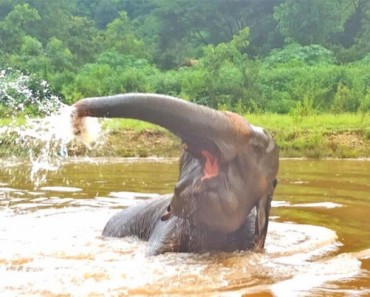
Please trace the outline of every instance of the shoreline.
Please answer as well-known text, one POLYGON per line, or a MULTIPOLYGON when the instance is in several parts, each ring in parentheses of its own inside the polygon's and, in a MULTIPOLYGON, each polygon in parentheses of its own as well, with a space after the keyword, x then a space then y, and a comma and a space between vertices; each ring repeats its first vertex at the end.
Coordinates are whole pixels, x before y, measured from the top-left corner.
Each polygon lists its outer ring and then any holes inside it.
MULTIPOLYGON (((71 156, 67 156, 61 163, 73 163, 96 162, 111 162, 134 163, 138 162, 142 163, 146 162, 150 163, 153 162, 174 163, 178 163, 180 156, 176 157, 146 156, 148 157, 131 157, 109 156, 98 156, 94 157, 90 156, 80 156, 75 155, 71 156)), ((282 161, 351 161, 366 162, 370 162, 370 157, 364 158, 320 158, 320 159, 301 157, 302 158, 292 157, 280 157, 279 160, 282 161)), ((0 156, 0 164, 3 162, 15 161, 22 162, 26 160, 24 159, 30 160, 30 158, 26 156, 0 156)))
MULTIPOLYGON (((182 147, 181 140, 167 131, 161 130, 144 129, 140 131, 136 131, 131 129, 119 129, 106 134, 103 141, 95 147, 88 149, 79 143, 71 147, 70 151, 71 155, 82 155, 86 154, 93 157, 179 157, 182 151, 182 147)), ((301 135, 298 132, 294 140, 289 134, 286 139, 276 133, 275 139, 280 149, 280 159, 361 159, 370 159, 370 140, 362 133, 350 133, 346 131, 331 132, 329 136, 323 135, 317 141, 317 135, 313 134, 312 138, 307 137, 308 131, 304 131, 301 135)))
MULTIPOLYGON (((139 131, 132 129, 120 129, 112 131, 105 132, 101 139, 90 148, 87 147, 78 140, 72 141, 68 146, 68 156, 91 157, 105 157, 138 158, 154 157, 161 158, 175 158, 180 156, 182 151, 181 140, 167 131, 155 129, 144 129, 139 131)), ((307 131, 302 135, 298 135, 293 139, 280 139, 277 137, 276 141, 280 149, 280 159, 349 159, 370 160, 370 140, 365 137, 361 137, 361 133, 351 134, 351 140, 348 142, 348 131, 340 132, 334 132, 326 139, 322 137, 319 143, 315 138, 313 143, 306 137, 307 131), (299 142, 299 147, 295 144, 299 142)), ((29 157, 30 146, 26 143, 22 143, 15 141, 14 137, 4 137, 0 139, 0 158, 13 157, 29 157)), ((36 152, 43 146, 32 148, 36 152)))
MULTIPOLYGON (((280 159, 358 159, 363 160, 370 159, 370 125, 366 123, 348 125, 336 123, 335 128, 326 121, 326 125, 308 126, 306 122, 299 125, 286 125, 290 117, 276 116, 278 120, 274 120, 274 116, 261 116, 254 121, 267 129, 273 136, 280 149, 280 159)), ((142 158, 149 157, 180 157, 182 150, 181 140, 168 131, 159 127, 140 122, 126 122, 119 120, 103 122, 101 135, 95 144, 89 148, 76 139, 67 144, 68 156, 107 157, 138 157, 142 158)), ((27 139, 21 138, 16 132, 12 133, 0 133, 0 158, 7 157, 29 157, 30 150, 36 153, 51 144, 31 138, 27 139)))

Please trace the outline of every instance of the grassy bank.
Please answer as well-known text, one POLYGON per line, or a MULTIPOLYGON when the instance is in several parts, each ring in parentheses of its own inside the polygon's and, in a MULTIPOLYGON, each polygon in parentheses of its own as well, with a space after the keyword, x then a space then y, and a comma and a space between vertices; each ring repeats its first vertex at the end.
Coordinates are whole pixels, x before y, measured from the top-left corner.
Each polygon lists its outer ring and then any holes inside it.
MULTIPOLYGON (((300 117, 293 117, 289 115, 265 114, 260 115, 250 114, 245 116, 250 123, 265 128, 272 133, 280 148, 282 157, 297 157, 320 158, 330 157, 337 158, 351 158, 370 157, 370 117, 356 114, 341 114, 335 115, 331 114, 315 115, 300 117)), ((75 155, 88 154, 92 156, 142 156, 178 156, 181 150, 181 144, 178 138, 162 128, 141 121, 116 119, 104 121, 102 125, 104 133, 103 141, 91 150, 76 142, 70 146, 70 153, 75 155)), ((0 156, 21 155, 26 153, 27 148, 21 147, 12 138, 5 138, 0 135, 0 156)), ((9 120, 0 120, 1 126, 7 125, 9 120)))
POLYGON ((349 158, 370 157, 370 119, 369 115, 350 114, 328 114, 314 115, 302 117, 294 117, 287 115, 280 115, 273 114, 269 115, 252 115, 246 116, 251 123, 264 127, 273 134, 281 150, 281 156, 286 157, 298 157, 321 158, 326 157, 349 158))

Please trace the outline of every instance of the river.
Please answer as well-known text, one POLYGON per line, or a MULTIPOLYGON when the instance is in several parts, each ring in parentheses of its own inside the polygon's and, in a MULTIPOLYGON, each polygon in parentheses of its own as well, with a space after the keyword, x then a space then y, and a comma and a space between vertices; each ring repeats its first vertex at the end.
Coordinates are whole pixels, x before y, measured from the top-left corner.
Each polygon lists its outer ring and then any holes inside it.
POLYGON ((265 252, 258 254, 246 251, 230 253, 182 254, 169 253, 157 256, 147 256, 147 244, 135 238, 107 239, 101 237, 101 231, 110 217, 121 209, 172 191, 177 178, 178 166, 175 159, 94 159, 70 158, 57 170, 47 173, 45 181, 37 187, 30 181, 31 167, 28 161, 17 159, 0 159, 0 296, 349 296, 370 296, 370 160, 282 160, 278 185, 274 199, 265 252))

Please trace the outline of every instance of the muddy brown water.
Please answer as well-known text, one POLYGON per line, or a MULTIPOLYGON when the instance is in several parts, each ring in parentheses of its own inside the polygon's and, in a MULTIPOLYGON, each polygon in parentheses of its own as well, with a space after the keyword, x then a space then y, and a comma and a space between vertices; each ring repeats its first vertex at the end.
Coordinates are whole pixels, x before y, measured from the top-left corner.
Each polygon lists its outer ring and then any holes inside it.
POLYGON ((17 159, 2 159, 0 163, 0 296, 370 296, 370 160, 282 160, 278 187, 275 195, 265 252, 260 254, 248 252, 192 254, 182 254, 170 253, 153 257, 147 255, 147 244, 134 238, 116 239, 104 239, 100 235, 107 220, 121 209, 172 191, 177 178, 177 160, 159 159, 70 159, 59 170, 48 173, 46 182, 37 188, 30 181, 30 163, 17 159))

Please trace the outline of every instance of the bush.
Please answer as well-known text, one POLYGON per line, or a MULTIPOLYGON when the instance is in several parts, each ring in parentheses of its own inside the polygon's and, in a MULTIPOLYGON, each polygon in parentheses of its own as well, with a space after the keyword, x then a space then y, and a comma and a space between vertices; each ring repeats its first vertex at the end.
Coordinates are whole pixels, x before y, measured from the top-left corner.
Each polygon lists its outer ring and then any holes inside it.
POLYGON ((182 78, 186 70, 187 69, 181 69, 177 71, 173 70, 163 72, 159 72, 151 77, 149 81, 150 87, 156 93, 161 94, 165 94, 175 96, 181 96, 182 84, 182 78))
POLYGON ((367 93, 362 99, 360 103, 360 105, 358 109, 359 112, 364 115, 370 112, 370 88, 367 92, 367 93))
POLYGON ((130 55, 123 55, 116 52, 103 52, 97 59, 95 63, 91 64, 86 64, 78 73, 72 86, 63 90, 64 95, 68 98, 71 103, 83 97, 87 97, 102 96, 128 92, 148 92, 155 91, 151 82, 158 75, 159 71, 156 67, 151 65, 146 59, 137 59, 130 55))
POLYGON ((258 62, 251 61, 243 52, 244 48, 249 44, 247 40, 249 31, 244 29, 234 36, 230 42, 226 43, 221 43, 216 46, 210 45, 204 48, 204 56, 200 58, 198 63, 187 71, 182 76, 182 95, 197 103, 210 106, 214 108, 225 107, 230 110, 243 110, 247 111, 259 109, 260 103, 260 88, 258 84, 258 62))
POLYGON ((303 103, 304 98, 309 99, 312 103, 312 108, 318 111, 347 112, 354 112, 359 108, 361 100, 366 95, 366 90, 370 85, 369 75, 366 65, 360 64, 338 65, 322 64, 310 66, 299 62, 293 62, 284 64, 277 64, 273 67, 267 67, 265 63, 260 72, 259 78, 262 89, 262 102, 265 102, 266 110, 272 112, 284 113, 289 112, 288 107, 289 103, 293 107, 299 102, 303 103))
POLYGON ((265 65, 270 67, 274 66, 278 64, 282 64, 294 62, 300 62, 307 65, 328 64, 333 64, 336 62, 334 54, 329 50, 319 45, 314 44, 306 46, 302 46, 296 43, 294 43, 282 48, 284 49, 273 50, 270 55, 266 58, 264 60, 265 65))

